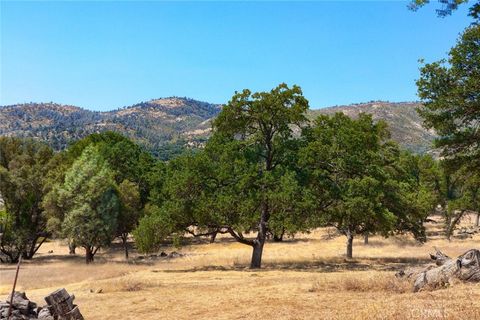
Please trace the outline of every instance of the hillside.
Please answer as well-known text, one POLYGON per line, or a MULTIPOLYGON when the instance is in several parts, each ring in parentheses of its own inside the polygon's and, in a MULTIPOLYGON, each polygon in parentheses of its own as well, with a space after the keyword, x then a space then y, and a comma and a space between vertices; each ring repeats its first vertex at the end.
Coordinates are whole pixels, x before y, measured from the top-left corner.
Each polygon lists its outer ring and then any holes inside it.
POLYGON ((110 130, 119 132, 133 139, 149 150, 161 157, 165 156, 161 152, 174 152, 187 142, 192 144, 199 143, 205 139, 205 131, 210 127, 209 120, 219 112, 221 106, 186 98, 170 97, 143 102, 129 107, 106 112, 94 112, 77 107, 52 103, 31 103, 0 107, 0 135, 27 137, 33 137, 47 142, 56 150, 64 149, 69 143, 93 133, 110 130))
MULTIPOLYGON (((220 110, 221 106, 186 98, 170 97, 143 102, 129 107, 106 112, 95 112, 73 106, 50 103, 29 103, 0 107, 0 135, 8 136, 31 137, 45 141, 57 150, 63 149, 71 142, 84 137, 88 134, 110 130, 119 132, 133 139, 161 158, 166 158, 178 152, 186 144, 195 146, 205 141, 210 129, 210 120, 217 115, 220 110)), ((431 142, 435 136, 434 132, 425 130, 421 125, 421 121, 415 109, 419 103, 372 102, 363 104, 354 104, 347 106, 338 106, 309 111, 309 118, 313 119, 317 114, 332 114, 336 112, 343 112, 348 115, 355 117, 361 112, 372 113, 375 120, 382 119, 388 123, 391 129, 393 138, 403 146, 415 152, 425 152, 429 150, 431 142)))

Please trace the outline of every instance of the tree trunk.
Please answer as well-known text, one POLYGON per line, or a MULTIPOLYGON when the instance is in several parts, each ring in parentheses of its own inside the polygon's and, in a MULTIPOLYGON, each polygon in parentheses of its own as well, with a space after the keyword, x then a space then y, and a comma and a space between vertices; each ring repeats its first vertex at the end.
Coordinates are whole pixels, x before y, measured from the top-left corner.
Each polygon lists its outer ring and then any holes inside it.
POLYGON ((210 239, 210 243, 214 243, 217 235, 219 233, 217 232, 213 232, 211 235, 210 239))
MULTIPOLYGON (((23 253, 22 254, 22 259, 27 260, 31 260, 36 252, 37 242, 39 238, 40 237, 35 237, 27 246, 27 247, 23 253)), ((43 243, 44 239, 42 242, 43 243)))
POLYGON ((86 246, 88 247, 85 247, 86 253, 86 264, 90 264, 91 263, 94 261, 94 256, 93 249, 94 248, 86 246))
POLYGON ((71 241, 70 240, 68 244, 69 250, 69 254, 71 255, 75 255, 76 253, 76 245, 71 241))
POLYGON ((273 233, 273 241, 276 242, 282 242, 283 240, 283 239, 285 232, 285 228, 282 228, 282 230, 280 234, 273 233))
POLYGON ((266 240, 267 232, 268 210, 268 204, 264 201, 263 201, 258 233, 255 241, 254 239, 252 256, 250 268, 253 269, 261 269, 261 263, 264 245, 266 240))
POLYGON ((125 258, 127 261, 129 257, 128 244, 128 234, 122 234, 121 238, 122 240, 123 246, 124 248, 125 258))
MULTIPOLYGON (((16 263, 18 262, 21 255, 21 251, 19 250, 8 250, 3 248, 5 247, 1 246, 0 247, 0 252, 4 254, 7 258, 5 261, 2 259, 0 259, 1 262, 16 263)), ((1 258, 1 254, 0 256, 1 258)))
POLYGON ((448 223, 446 229, 446 236, 449 241, 451 240, 451 236, 452 236, 457 225, 459 223, 465 212, 465 210, 461 210, 457 212, 454 211, 452 214, 454 215, 453 219, 451 218, 447 220, 448 223))
POLYGON ((353 233, 349 231, 347 233, 347 246, 346 255, 348 259, 352 259, 353 257, 353 233))
POLYGON ((261 264, 262 256, 263 252, 264 242, 263 243, 255 241, 253 248, 251 263, 250 268, 253 269, 259 269, 261 268, 261 264))
POLYGON ((367 233, 365 234, 364 235, 364 244, 367 245, 369 244, 369 234, 367 233))

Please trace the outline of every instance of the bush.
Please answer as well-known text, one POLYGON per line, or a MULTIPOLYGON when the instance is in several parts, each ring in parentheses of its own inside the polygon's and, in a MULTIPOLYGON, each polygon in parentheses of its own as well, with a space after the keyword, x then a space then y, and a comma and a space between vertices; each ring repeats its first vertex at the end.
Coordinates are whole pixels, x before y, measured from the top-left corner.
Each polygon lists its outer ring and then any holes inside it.
POLYGON ((144 253, 156 252, 160 247, 164 239, 171 233, 168 221, 162 209, 152 205, 145 208, 146 214, 140 221, 138 227, 133 232, 133 234, 138 251, 144 253))

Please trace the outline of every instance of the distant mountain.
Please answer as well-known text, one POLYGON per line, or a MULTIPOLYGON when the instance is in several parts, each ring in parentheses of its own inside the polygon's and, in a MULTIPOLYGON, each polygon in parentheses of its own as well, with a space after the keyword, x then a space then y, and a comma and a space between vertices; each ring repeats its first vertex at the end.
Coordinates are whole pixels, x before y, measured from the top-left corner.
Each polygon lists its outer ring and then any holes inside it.
POLYGON ((220 110, 222 106, 186 98, 170 97, 143 102, 129 107, 107 112, 95 112, 73 106, 50 103, 29 103, 0 107, 0 135, 36 138, 47 142, 56 150, 64 149, 70 143, 91 134, 109 130, 119 132, 133 139, 158 156, 163 157, 162 152, 174 152, 187 143, 191 145, 202 143, 208 134, 210 126, 210 119, 216 116, 220 110))
MULTIPOLYGON (((7 136, 30 137, 46 141, 56 150, 64 149, 70 143, 91 134, 110 130, 119 132, 133 139, 150 151, 161 158, 167 158, 181 150, 185 146, 198 146, 206 140, 210 132, 210 121, 221 111, 221 105, 208 103, 186 98, 170 97, 143 102, 129 107, 106 112, 98 112, 86 110, 78 107, 51 103, 30 103, 6 106, 0 106, 0 135, 7 136)), ((422 126, 422 122, 415 109, 420 104, 416 103, 404 103, 372 102, 368 103, 311 110, 308 115, 311 119, 320 114, 332 114, 336 112, 343 112, 348 115, 355 117, 361 112, 371 113, 375 119, 383 119, 388 123, 392 132, 392 137, 403 146, 415 152, 425 152, 429 150, 431 142, 435 136, 434 132, 425 130, 422 126)))

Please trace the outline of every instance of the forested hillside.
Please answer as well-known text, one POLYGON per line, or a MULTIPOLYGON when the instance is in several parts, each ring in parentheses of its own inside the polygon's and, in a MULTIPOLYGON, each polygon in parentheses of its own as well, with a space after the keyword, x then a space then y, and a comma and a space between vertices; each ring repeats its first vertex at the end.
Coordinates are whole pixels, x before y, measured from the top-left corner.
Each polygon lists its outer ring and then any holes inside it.
MULTIPOLYGON (((50 103, 29 103, 0 107, 0 136, 33 137, 47 142, 56 150, 62 150, 70 143, 93 133, 103 132, 109 130, 121 133, 134 140, 157 156, 166 159, 179 152, 185 146, 196 146, 204 142, 210 131, 210 120, 219 113, 221 106, 186 98, 172 97, 142 102, 132 106, 106 112, 96 112, 73 106, 50 103)), ((409 150, 422 153, 428 151, 435 136, 434 132, 422 128, 422 121, 416 110, 419 104, 411 102, 401 103, 393 103, 380 101, 367 103, 310 110, 308 114, 311 119, 320 114, 332 114, 336 112, 342 112, 355 118, 360 112, 371 113, 375 120, 383 119, 389 124, 393 139, 409 150)))
POLYGON ((30 103, 0 107, 0 135, 22 137, 33 137, 47 142, 56 150, 62 150, 70 143, 93 133, 108 131, 119 132, 136 141, 148 150, 161 157, 169 156, 162 153, 176 153, 178 149, 187 143, 194 145, 203 141, 205 137, 205 130, 210 127, 209 120, 219 112, 221 106, 185 98, 171 97, 144 102, 128 107, 106 112, 94 112, 77 107, 52 103, 30 103))

